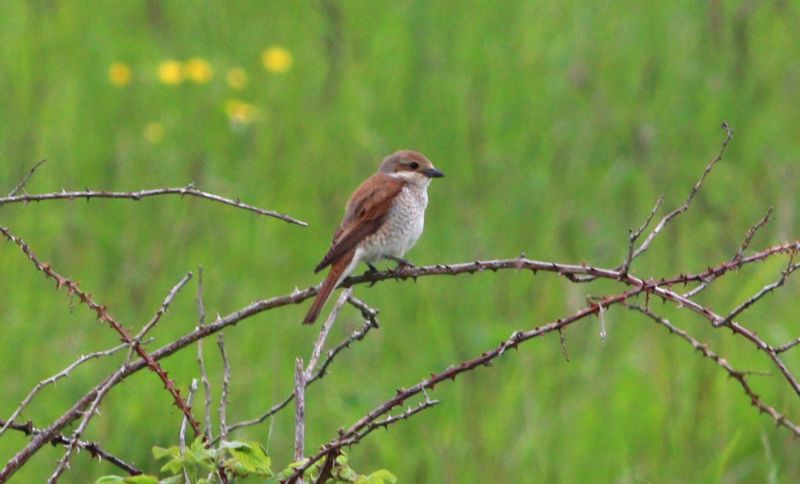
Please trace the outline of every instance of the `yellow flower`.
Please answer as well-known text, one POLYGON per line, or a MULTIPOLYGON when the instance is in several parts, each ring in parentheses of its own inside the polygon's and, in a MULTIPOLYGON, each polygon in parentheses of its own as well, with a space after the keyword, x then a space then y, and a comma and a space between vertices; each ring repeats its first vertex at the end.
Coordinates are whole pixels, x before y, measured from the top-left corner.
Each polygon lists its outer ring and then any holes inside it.
POLYGON ((158 67, 158 78, 162 83, 170 85, 176 85, 181 83, 184 79, 183 65, 179 62, 174 60, 165 60, 160 63, 158 67))
POLYGON ((164 138, 165 132, 163 125, 157 122, 151 122, 146 125, 144 129, 143 133, 145 140, 151 144, 157 144, 164 138))
POLYGON ((285 48, 278 46, 273 46, 264 50, 261 56, 264 67, 267 71, 278 74, 286 73, 291 68, 293 61, 292 54, 285 48))
POLYGON ((207 83, 213 78, 213 70, 209 62, 201 58, 192 58, 185 63, 184 68, 187 78, 193 82, 198 83, 207 83))
POLYGON ((246 72, 239 67, 229 69, 226 76, 226 80, 229 86, 234 89, 239 90, 244 89, 248 82, 248 76, 246 72))
POLYGON ((231 122, 238 124, 249 124, 255 121, 257 117, 257 110, 253 105, 237 99, 229 99, 225 105, 225 110, 231 122))
POLYGON ((132 76, 131 68, 127 64, 120 62, 113 62, 109 68, 109 78, 112 84, 116 86, 121 87, 128 85, 131 82, 132 76))

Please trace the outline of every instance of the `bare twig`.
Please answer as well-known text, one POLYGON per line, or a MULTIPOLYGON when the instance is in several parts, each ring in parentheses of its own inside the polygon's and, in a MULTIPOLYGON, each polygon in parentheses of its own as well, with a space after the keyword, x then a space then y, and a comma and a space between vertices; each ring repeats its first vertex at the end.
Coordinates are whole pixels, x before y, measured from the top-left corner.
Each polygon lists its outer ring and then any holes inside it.
POLYGON ((362 300, 356 297, 351 294, 347 302, 359 310, 364 318, 372 323, 377 329, 379 326, 377 317, 379 310, 371 307, 362 300))
MULTIPOLYGON (((360 309, 367 319, 362 326, 327 352, 326 357, 320 365, 317 370, 306 382, 307 386, 324 377, 328 368, 338 354, 343 350, 350 347, 353 342, 362 340, 371 329, 376 329, 380 326, 377 320, 377 310, 371 308, 362 301, 352 296, 347 301, 360 309)), ((268 419, 287 406, 294 398, 294 392, 290 392, 283 400, 269 408, 265 413, 253 419, 238 422, 230 426, 228 430, 233 431, 242 428, 260 424, 268 419)))
POLYGON ((300 461, 304 454, 305 432, 305 389, 317 364, 327 337, 344 304, 348 301, 352 293, 352 288, 347 288, 342 292, 321 328, 312 350, 308 365, 304 368, 304 363, 301 356, 296 359, 294 386, 295 414, 295 444, 294 461, 300 461))
MULTIPOLYGON (((80 440, 77 443, 77 447, 88 452, 94 458, 105 461, 121 469, 131 475, 138 475, 143 472, 137 467, 106 451, 100 447, 98 443, 90 441, 80 440)), ((0 419, 0 425, 19 431, 29 436, 41 434, 42 430, 36 427, 29 421, 23 424, 12 422, 6 422, 0 419)), ((60 445, 70 445, 71 439, 59 433, 54 436, 50 442, 53 446, 60 445)))
POLYGON ((0 233, 20 247, 22 251, 36 267, 48 277, 56 281, 56 288, 66 287, 68 295, 76 294, 81 302, 94 311, 97 317, 120 335, 125 343, 134 349, 152 371, 157 374, 172 397, 175 404, 189 420, 196 434, 200 434, 199 425, 181 396, 179 391, 163 369, 152 356, 147 353, 139 341, 133 338, 128 331, 110 315, 106 307, 95 302, 91 295, 81 290, 76 282, 59 274, 53 270, 49 264, 43 263, 23 240, 11 234, 7 228, 0 226, 0 233))
POLYGON ((782 353, 789 350, 794 347, 800 344, 800 337, 797 338, 785 344, 775 348, 774 351, 778 354, 782 353))
MULTIPOLYGON (((748 229, 737 253, 732 257, 731 262, 739 260, 744 256, 744 252, 749 246, 753 238, 759 229, 763 227, 769 220, 774 208, 770 207, 764 217, 748 229)), ((695 296, 707 288, 718 276, 712 275, 704 280, 691 290, 684 294, 684 297, 691 298, 695 296)))
POLYGON ((756 234, 770 219, 771 215, 773 211, 773 207, 771 205, 768 210, 764 216, 755 224, 748 229, 745 235, 745 237, 737 253, 734 257, 734 259, 740 259, 744 256, 744 251, 748 248, 753 238, 756 234))
POLYGON ((566 362, 570 362, 569 353, 566 344, 566 340, 563 328, 558 330, 559 338, 559 340, 564 358, 566 362))
POLYGON ((675 326, 668 320, 654 313, 648 308, 633 304, 627 304, 628 307, 647 316, 657 323, 665 327, 672 333, 680 337, 688 342, 705 357, 711 360, 726 371, 730 377, 736 380, 750 399, 752 404, 757 407, 760 411, 769 414, 773 419, 777 425, 786 427, 796 435, 800 435, 800 427, 788 419, 774 408, 764 403, 755 392, 747 381, 746 376, 753 372, 748 372, 737 370, 724 358, 721 357, 709 349, 707 344, 702 343, 685 331, 675 326))
POLYGON ((726 131, 726 137, 717 155, 709 162, 700 178, 693 187, 689 195, 683 204, 663 217, 652 231, 648 235, 644 241, 633 253, 630 258, 634 259, 646 251, 649 247, 655 238, 671 220, 686 211, 703 184, 704 180, 718 162, 721 161, 725 150, 733 135, 733 131, 726 122, 722 122, 722 129, 726 131))
POLYGON ((103 385, 97 393, 88 409, 84 413, 83 418, 77 429, 73 433, 67 446, 67 450, 59 462, 56 468, 49 478, 48 483, 55 483, 59 477, 67 468, 72 454, 79 446, 78 444, 91 419, 97 414, 97 409, 100 403, 113 386, 121 380, 126 369, 127 365, 123 364, 103 385))
POLYGON ((270 210, 264 209, 235 200, 196 189, 192 183, 184 187, 176 187, 149 189, 129 192, 99 191, 86 189, 81 191, 65 191, 37 194, 10 195, 6 197, 0 198, 0 205, 16 203, 25 203, 55 200, 67 200, 84 199, 88 201, 95 198, 140 200, 148 197, 168 195, 187 195, 209 200, 247 210, 260 215, 268 216, 305 227, 307 223, 285 214, 270 210))
MULTIPOLYGON (((204 411, 204 433, 209 442, 212 438, 212 431, 211 412, 212 398, 211 387, 205 364, 203 352, 203 339, 197 340, 197 354, 196 358, 199 366, 204 393, 205 400, 204 411)), ((197 295, 198 321, 198 327, 204 325, 206 314, 203 299, 203 290, 202 267, 198 267, 198 274, 197 295)))
POLYGON ((160 320, 163 315, 167 310, 179 291, 183 288, 192 277, 192 272, 187 272, 185 276, 171 289, 158 309, 151 320, 146 324, 134 338, 136 341, 140 341, 160 320))
POLYGON ((231 373, 229 362, 225 348, 224 341, 224 335, 220 332, 217 339, 217 343, 223 364, 223 374, 222 387, 219 407, 218 411, 220 427, 220 433, 219 437, 222 442, 228 439, 229 429, 227 423, 227 407, 228 403, 227 399, 231 373))
POLYGON ((295 441, 294 460, 298 461, 303 458, 304 452, 305 430, 305 389, 306 385, 304 365, 302 357, 296 357, 294 388, 295 402, 295 441))
POLYGON ((650 224, 654 216, 661 206, 665 197, 661 196, 657 200, 643 224, 636 230, 629 229, 628 246, 628 250, 626 259, 619 269, 622 273, 627 274, 630 269, 634 256, 635 244, 638 239, 650 224))
POLYGON ((723 321, 719 322, 717 326, 725 325, 750 307, 763 297, 777 288, 782 286, 790 275, 796 270, 800 268, 800 264, 793 263, 793 257, 790 258, 787 268, 781 272, 781 276, 775 281, 766 285, 754 295, 742 303, 728 314, 723 321))
POLYGON ((36 395, 40 391, 46 386, 54 383, 60 379, 65 378, 77 367, 90 360, 112 355, 124 348, 129 346, 126 344, 122 344, 107 350, 95 352, 83 355, 64 369, 50 377, 39 382, 36 385, 22 401, 6 422, 0 429, 0 436, 8 429, 36 395))
MULTIPOLYGON (((179 447, 182 451, 186 449, 186 439, 187 421, 186 417, 184 417, 181 424, 179 434, 179 447)), ((198 389, 198 383, 197 379, 192 379, 188 393, 187 398, 187 405, 191 406, 193 402, 194 396, 198 389)))
POLYGON ((334 359, 342 350, 349 348, 352 343, 356 341, 361 341, 371 329, 375 329, 379 328, 379 324, 373 315, 372 319, 368 319, 360 328, 356 330, 338 344, 328 351, 325 359, 319 367, 315 374, 308 380, 309 384, 321 378, 323 378, 334 359))
POLYGON ((341 294, 331 311, 321 329, 312 351, 308 365, 304 372, 304 382, 312 377, 312 373, 316 367, 325 342, 329 332, 338 316, 341 309, 345 303, 350 297, 352 293, 352 288, 346 288, 341 294))
POLYGON ((47 161, 44 158, 35 164, 27 173, 23 178, 6 197, 13 197, 19 192, 24 189, 24 187, 34 174, 39 167, 47 161))
POLYGON ((309 467, 322 458, 326 458, 326 462, 316 482, 326 482, 325 479, 329 477, 333 462, 340 452, 341 448, 352 445, 358 442, 375 430, 379 428, 388 429, 388 426, 403 420, 405 420, 416 414, 439 404, 439 400, 434 400, 426 399, 415 406, 408 408, 400 414, 388 416, 388 417, 371 422, 360 431, 351 435, 340 437, 322 446, 322 450, 317 454, 309 459, 303 466, 299 466, 293 475, 286 479, 286 483, 293 483, 298 481, 309 467))
POLYGON ((398 421, 407 419, 409 417, 419 412, 432 407, 440 403, 437 399, 426 399, 414 407, 410 407, 405 411, 400 414, 391 416, 381 420, 378 420, 367 426, 364 431, 360 432, 359 437, 362 438, 372 431, 381 427, 385 428, 389 425, 398 421))

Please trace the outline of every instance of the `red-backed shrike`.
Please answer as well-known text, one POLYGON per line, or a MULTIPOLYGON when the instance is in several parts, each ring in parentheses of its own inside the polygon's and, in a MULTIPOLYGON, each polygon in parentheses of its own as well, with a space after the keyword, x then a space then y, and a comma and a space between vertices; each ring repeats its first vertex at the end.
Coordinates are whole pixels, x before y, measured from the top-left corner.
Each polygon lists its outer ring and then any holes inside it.
POLYGON ((315 273, 330 265, 330 269, 303 323, 310 324, 316 320, 333 290, 364 260, 373 270, 371 262, 386 258, 407 264, 402 257, 415 243, 423 231, 425 210, 428 202, 427 188, 432 178, 445 176, 423 155, 409 150, 401 150, 385 158, 381 164, 378 172, 372 175, 359 186, 348 201, 343 220, 334 234, 331 248, 317 266, 315 273))

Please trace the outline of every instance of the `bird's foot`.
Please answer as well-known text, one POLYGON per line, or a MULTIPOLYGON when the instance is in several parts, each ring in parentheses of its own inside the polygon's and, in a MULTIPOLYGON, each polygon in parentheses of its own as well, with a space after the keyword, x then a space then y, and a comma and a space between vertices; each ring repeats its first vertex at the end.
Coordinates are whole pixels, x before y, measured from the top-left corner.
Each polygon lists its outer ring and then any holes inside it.
POLYGON ((387 256, 387 259, 394 261, 398 264, 396 268, 394 269, 397 270, 403 268, 412 268, 416 267, 414 264, 404 258, 392 256, 387 256))
MULTIPOLYGON (((378 273, 378 272, 377 268, 373 265, 371 263, 367 262, 368 268, 369 269, 365 271, 363 275, 366 276, 371 276, 378 273)), ((370 287, 374 286, 377 281, 375 280, 374 280, 367 286, 370 287)))

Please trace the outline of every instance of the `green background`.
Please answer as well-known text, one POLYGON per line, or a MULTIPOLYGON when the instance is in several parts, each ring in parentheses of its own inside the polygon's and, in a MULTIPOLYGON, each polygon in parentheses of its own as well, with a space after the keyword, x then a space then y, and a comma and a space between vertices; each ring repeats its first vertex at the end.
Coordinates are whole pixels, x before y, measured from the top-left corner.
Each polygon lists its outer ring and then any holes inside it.
MULTIPOLYGON (((83 188, 126 190, 187 184, 296 216, 311 225, 303 228, 202 200, 173 197, 133 201, 100 200, 2 206, 0 223, 29 242, 39 256, 76 281, 130 328, 141 327, 184 273, 204 267, 205 302, 210 315, 231 313, 249 302, 319 283, 312 269, 324 253, 348 195, 388 153, 403 147, 422 151, 448 176, 431 184, 426 232, 408 258, 419 264, 513 257, 524 251, 530 258, 613 267, 625 257, 628 228, 639 225, 661 193, 669 210, 680 204, 724 137, 719 124, 725 119, 737 132, 729 150, 688 213, 669 225, 633 270, 643 278, 698 271, 731 257, 747 229, 773 204, 774 220, 755 238, 755 248, 797 238, 800 143, 800 7, 793 1, 483 1, 361 1, 337 2, 4 2, 0 35, 0 186, 6 194, 38 159, 48 159, 27 187, 30 193, 83 188), (211 83, 166 86, 155 75, 161 60, 203 57, 215 70, 211 83), (289 49, 295 63, 283 76, 265 71, 260 53, 271 44, 289 49), (231 97, 253 104, 260 115, 253 124, 230 124, 223 107, 231 97), (116 88, 107 77, 111 62, 126 62, 134 70, 131 85, 116 88), (251 80, 242 92, 227 87, 224 72, 235 65, 245 68, 251 80), (156 122, 164 127, 164 139, 153 145, 142 136, 145 125, 156 122)), ((564 332, 571 361, 565 362, 556 334, 532 341, 493 364, 435 388, 441 405, 365 440, 351 451, 351 465, 363 472, 387 467, 403 482, 794 482, 800 477, 797 440, 752 408, 738 385, 684 342, 643 318, 616 307, 607 313, 609 338, 603 343, 595 318, 582 321, 564 332)), ((308 391, 307 449, 314 449, 402 387, 495 346, 516 329, 529 329, 579 309, 587 296, 623 290, 613 283, 575 286, 551 274, 508 271, 356 287, 355 294, 381 310, 381 328, 340 356, 329 376, 308 391)), ((7 417, 33 385, 85 353, 117 345, 116 336, 42 277, 13 244, 0 244, 1 416, 7 417)), ((229 422, 254 417, 291 391, 295 356, 308 356, 316 331, 299 325, 308 303, 260 314, 224 332, 232 364, 229 422)), ((86 435, 111 451, 155 473, 150 447, 175 445, 181 418, 155 376, 141 372, 110 393, 86 435)), ((117 357, 89 364, 38 397, 23 417, 43 426, 118 364, 117 357)), ((797 337, 798 283, 791 283, 740 319, 773 344, 797 337)), ((751 347, 687 311, 656 307, 743 369, 770 370, 770 364, 751 347)), ((777 258, 721 280, 699 298, 723 314, 776 277, 787 261, 777 258)), ((290 408, 268 424, 239 431, 233 437, 264 441, 278 470, 291 459, 293 416, 290 408)), ((195 277, 154 332, 159 346, 196 326, 195 277)), ((775 373, 751 380, 765 400, 796 418, 800 413, 797 397, 775 373)), ((47 446, 17 476, 19 482, 38 482, 50 474, 62 450, 47 446)), ((162 362, 183 389, 198 373, 193 346, 162 362)), ((79 454, 63 482, 84 482, 116 470, 79 454)), ((330 336, 336 342, 361 324, 359 313, 348 307, 330 336)), ((216 398, 220 389, 220 362, 212 339, 205 350, 216 398)), ((10 431, 0 438, 1 463, 28 441, 10 431)), ((798 351, 785 355, 790 368, 800 368, 798 351)))

